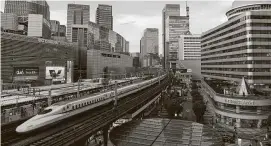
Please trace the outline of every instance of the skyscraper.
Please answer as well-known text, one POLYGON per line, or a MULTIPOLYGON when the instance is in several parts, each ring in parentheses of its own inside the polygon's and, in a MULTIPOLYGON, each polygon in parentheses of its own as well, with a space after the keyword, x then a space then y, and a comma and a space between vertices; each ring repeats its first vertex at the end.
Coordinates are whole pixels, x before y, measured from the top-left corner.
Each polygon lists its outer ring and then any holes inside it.
MULTIPOLYGON (((31 0, 27 1, 13 0, 6 0, 5 3, 4 13, 11 13, 15 14, 18 19, 18 24, 17 28, 18 28, 15 33, 26 35, 34 37, 50 38, 51 36, 50 23, 50 12, 48 3, 44 0, 37 1, 31 0)), ((9 23, 11 22, 6 22, 9 23)))
POLYGON ((159 51, 158 53, 159 44, 158 39, 159 32, 158 34, 158 29, 156 28, 146 28, 144 31, 144 36, 142 38, 142 42, 140 42, 144 44, 142 48, 142 52, 141 53, 143 56, 149 53, 156 54, 158 55, 159 51))
MULTIPOLYGON (((159 46, 158 35, 159 37, 158 29, 156 28, 147 28, 144 30, 144 34, 140 42, 141 44, 141 56, 140 58, 142 63, 144 63, 143 59, 149 58, 149 55, 152 54, 152 56, 157 56, 158 58, 158 50, 159 46)), ((145 63, 145 66, 148 66, 148 63, 145 63)), ((149 65, 151 65, 150 62, 149 65)))
POLYGON ((5 3, 4 13, 13 13, 17 15, 18 16, 28 16, 28 14, 39 14, 43 15, 43 19, 44 18, 48 21, 50 21, 50 11, 48 3, 44 0, 35 1, 33 0, 28 1, 12 0, 6 0, 5 3))
POLYGON ((107 28, 113 30, 113 21, 112 10, 112 6, 108 5, 99 4, 97 9, 96 12, 96 23, 99 25, 107 28))
POLYGON ((178 44, 178 39, 180 35, 185 35, 190 34, 189 27, 189 10, 187 6, 186 7, 187 12, 186 16, 180 16, 180 6, 178 5, 166 5, 166 6, 163 11, 163 31, 164 29, 163 36, 164 53, 165 61, 164 66, 166 69, 171 68, 176 68, 176 64, 179 59, 178 56, 179 45, 178 44), (168 47, 166 47, 165 43, 167 43, 168 41, 168 47))
POLYGON ((168 68, 169 64, 167 63, 168 57, 168 52, 166 45, 167 47, 166 43, 166 39, 165 41, 166 37, 165 35, 166 33, 166 27, 165 29, 166 18, 169 16, 180 16, 180 5, 178 4, 166 4, 162 12, 162 35, 163 51, 164 59, 163 66, 164 68, 168 68))
POLYGON ((51 30, 52 36, 59 36, 59 32, 60 22, 56 20, 50 20, 51 26, 51 30))
POLYGON ((89 5, 73 4, 68 4, 67 17, 67 40, 70 42, 78 42, 78 37, 79 31, 83 33, 83 38, 81 39, 85 40, 83 42, 85 46, 87 43, 87 31, 90 14, 90 9, 89 5))

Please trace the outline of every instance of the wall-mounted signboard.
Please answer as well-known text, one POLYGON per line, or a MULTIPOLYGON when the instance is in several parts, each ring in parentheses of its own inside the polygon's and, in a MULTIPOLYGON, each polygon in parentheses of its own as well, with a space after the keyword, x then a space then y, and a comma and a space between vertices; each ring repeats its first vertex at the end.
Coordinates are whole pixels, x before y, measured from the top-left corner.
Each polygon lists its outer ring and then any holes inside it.
POLYGON ((20 81, 33 80, 37 80, 39 75, 39 67, 14 67, 13 73, 13 77, 14 81, 20 81))
POLYGON ((46 66, 46 72, 45 76, 47 76, 44 78, 48 79, 52 79, 53 82, 59 81, 64 82, 65 80, 65 67, 61 66, 46 66))

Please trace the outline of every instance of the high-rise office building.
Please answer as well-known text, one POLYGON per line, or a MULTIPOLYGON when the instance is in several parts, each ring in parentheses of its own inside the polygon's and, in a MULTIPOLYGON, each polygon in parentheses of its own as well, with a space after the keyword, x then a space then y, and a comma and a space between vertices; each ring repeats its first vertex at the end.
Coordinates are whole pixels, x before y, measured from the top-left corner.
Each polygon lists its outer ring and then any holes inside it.
POLYGON ((199 60, 201 57, 201 36, 199 35, 181 35, 179 39, 179 43, 178 58, 180 60, 199 60))
POLYGON ((165 25, 166 21, 166 18, 169 16, 180 16, 180 5, 178 4, 166 4, 163 10, 162 11, 162 37, 163 51, 164 59, 163 66, 164 68, 168 68, 169 64, 167 63, 168 57, 168 52, 166 40, 166 35, 165 37, 166 31, 165 25))
POLYGON ((88 24, 90 17, 90 9, 89 5, 73 4, 68 4, 67 15, 67 40, 70 42, 78 42, 78 36, 80 35, 79 32, 82 32, 83 37, 81 38, 84 40, 83 43, 86 47, 87 41, 87 32, 88 24))
POLYGON ((66 26, 64 25, 60 25, 59 28, 59 36, 64 37, 66 36, 66 26))
POLYGON ((6 0, 5 3, 4 13, 13 13, 17 15, 18 16, 28 16, 28 14, 38 14, 43 15, 43 19, 44 18, 48 21, 50 21, 50 11, 48 3, 44 0, 40 0, 36 1, 32 0, 27 1, 13 0, 6 0))
POLYGON ((97 9, 96 12, 96 23, 101 26, 105 27, 111 30, 113 30, 113 21, 112 10, 112 6, 109 5, 99 4, 97 9))
POLYGON ((52 36, 59 36, 59 32, 60 22, 56 20, 50 20, 51 26, 51 32, 52 36))
POLYGON ((1 13, 1 28, 7 32, 12 31, 17 31, 18 29, 18 16, 16 14, 12 13, 1 13))
POLYGON ((203 33, 201 41, 201 73, 203 77, 201 84, 202 94, 209 102, 211 109, 213 111, 213 119, 218 123, 227 127, 245 128, 249 130, 255 130, 255 128, 264 129, 268 126, 268 118, 270 115, 271 97, 270 99, 271 83, 271 36, 271 0, 261 1, 239 1, 235 0, 232 4, 231 8, 226 14, 228 17, 228 21, 218 26, 203 33))
POLYGON ((270 44, 271 40, 270 36, 271 32, 271 3, 267 1, 263 4, 258 4, 259 2, 242 3, 235 1, 233 5, 232 9, 227 12, 228 21, 202 34, 201 51, 201 65, 203 77, 210 78, 238 81, 244 77, 249 84, 267 84, 271 85, 271 59, 270 44))
POLYGON ((5 3, 4 14, 7 13, 12 13, 18 16, 18 23, 17 30, 11 33, 15 33, 34 37, 45 38, 47 39, 51 37, 50 13, 49 6, 45 0, 37 1, 32 0, 28 1, 10 0, 6 0, 5 3))
POLYGON ((159 52, 158 53, 159 45, 159 41, 158 43, 159 37, 159 32, 157 28, 146 28, 144 31, 144 38, 143 36, 144 40, 143 41, 144 45, 143 52, 147 53, 158 54, 159 52))
POLYGON ((169 43, 169 44, 166 56, 167 56, 167 61, 169 65, 169 68, 176 68, 176 64, 179 59, 178 56, 179 46, 179 42, 180 35, 186 35, 190 34, 189 27, 189 17, 185 16, 168 16, 166 20, 165 27, 166 31, 165 36, 166 37, 165 41, 169 43))
POLYGON ((162 17, 162 28, 163 32, 162 37, 164 53, 164 66, 166 69, 171 68, 176 68, 176 64, 178 60, 178 39, 180 35, 184 35, 191 34, 189 30, 189 9, 186 5, 186 16, 180 16, 180 5, 172 4, 167 4, 163 10, 162 17))
POLYGON ((153 60, 149 58, 159 58, 158 54, 160 53, 158 52, 159 46, 159 37, 158 39, 159 33, 157 28, 147 28, 144 30, 144 34, 141 40, 140 41, 140 52, 141 50, 140 62, 142 63, 142 67, 146 67, 151 66, 153 65, 151 60, 153 60))

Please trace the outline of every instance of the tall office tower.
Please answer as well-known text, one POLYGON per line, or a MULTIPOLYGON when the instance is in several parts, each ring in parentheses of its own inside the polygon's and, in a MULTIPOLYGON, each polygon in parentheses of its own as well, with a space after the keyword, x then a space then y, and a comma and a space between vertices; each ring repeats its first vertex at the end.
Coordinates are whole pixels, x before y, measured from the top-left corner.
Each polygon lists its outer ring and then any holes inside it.
POLYGON ((1 13, 1 27, 5 32, 16 31, 18 30, 18 16, 16 14, 10 13, 1 13))
POLYGON ((56 20, 50 20, 51 26, 51 32, 52 36, 59 36, 59 32, 60 22, 56 20))
POLYGON ((66 36, 66 26, 64 25, 60 25, 59 28, 59 36, 64 37, 66 36))
POLYGON ((126 41, 125 47, 125 51, 123 51, 129 53, 129 41, 126 41))
POLYGON ((87 32, 88 24, 90 17, 90 9, 89 5, 72 4, 68 4, 67 15, 67 34, 66 34, 68 42, 78 42, 79 31, 81 32, 82 30, 83 35, 82 39, 84 40, 83 43, 86 47, 87 43, 87 32))
POLYGON ((112 6, 108 5, 99 4, 97 9, 96 12, 96 23, 101 26, 105 27, 111 30, 113 30, 113 21, 112 10, 112 6))
POLYGON ((28 16, 28 14, 38 14, 43 15, 43 19, 44 18, 48 21, 50 21, 50 11, 48 3, 44 0, 35 1, 33 0, 24 1, 18 0, 6 0, 5 3, 4 13, 13 13, 18 15, 16 16, 28 16))
POLYGON ((176 68, 177 62, 179 60, 178 56, 179 46, 179 39, 180 35, 188 35, 190 34, 189 27, 189 17, 185 16, 169 16, 166 18, 165 29, 166 30, 165 37, 165 41, 169 43, 168 50, 166 50, 167 54, 165 55, 167 59, 168 60, 166 60, 169 65, 169 68, 176 68))
POLYGON ((18 29, 15 33, 26 35, 34 37, 40 37, 45 38, 47 39, 51 37, 50 20, 50 13, 49 6, 45 0, 38 1, 28 0, 30 1, 10 0, 6 0, 5 3, 4 13, 12 13, 17 15, 18 19, 18 29))
POLYGON ((201 72, 203 77, 221 80, 235 81, 239 82, 244 77, 250 85, 256 86, 257 85, 264 85, 271 86, 271 54, 270 50, 271 46, 271 36, 270 38, 271 30, 271 1, 234 1, 231 9, 226 14, 228 18, 228 21, 202 34, 201 49, 201 72))
POLYGON ((200 60, 201 58, 201 36, 199 35, 181 35, 179 39, 179 44, 178 59, 181 60, 200 60))
MULTIPOLYGON (((144 34, 141 40, 141 45, 142 43, 141 50, 141 62, 144 63, 144 58, 146 61, 146 58, 150 58, 149 55, 152 54, 152 56, 157 56, 158 58, 159 52, 158 53, 159 45, 159 37, 158 39, 159 33, 157 28, 147 28, 144 30, 144 34)), ((145 66, 147 66, 149 65, 146 65, 147 63, 146 64, 145 62, 145 66)), ((148 63, 150 65, 152 64, 150 63, 148 63)), ((142 66, 144 66, 143 64, 142 66)))
POLYGON ((169 64, 167 63, 168 57, 168 52, 166 40, 166 35, 165 37, 166 31, 165 25, 166 21, 166 18, 169 16, 180 16, 180 5, 178 4, 166 4, 162 12, 162 37, 163 49, 164 61, 163 66, 164 68, 168 68, 169 64))

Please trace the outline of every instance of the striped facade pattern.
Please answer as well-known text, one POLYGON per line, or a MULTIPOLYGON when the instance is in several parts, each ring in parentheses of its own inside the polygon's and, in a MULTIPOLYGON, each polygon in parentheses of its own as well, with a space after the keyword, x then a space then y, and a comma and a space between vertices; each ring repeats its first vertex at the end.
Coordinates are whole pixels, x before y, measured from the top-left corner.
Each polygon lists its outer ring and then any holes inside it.
POLYGON ((4 83, 13 82, 13 71, 14 67, 39 67, 39 75, 38 80, 35 84, 39 85, 43 85, 45 81, 45 70, 46 62, 51 62, 50 65, 57 66, 66 66, 67 61, 74 61, 74 56, 76 48, 74 45, 62 42, 60 43, 50 40, 50 43, 45 43, 46 39, 42 39, 13 34, 1 32, 1 77, 4 83))
POLYGON ((244 76, 247 80, 249 84, 260 84, 271 85, 271 16, 271 11, 250 11, 252 12, 247 12, 233 18, 217 27, 206 32, 202 34, 201 47, 201 72, 203 77, 210 78, 233 81, 240 81, 244 76))

